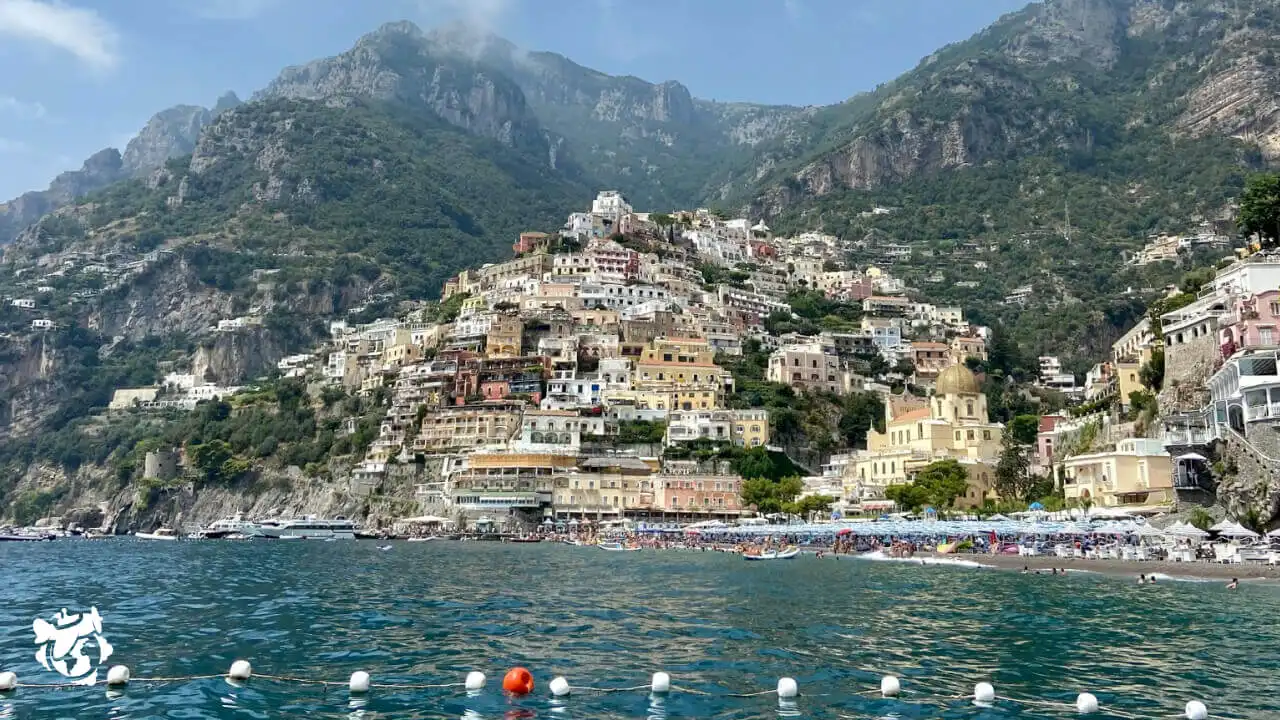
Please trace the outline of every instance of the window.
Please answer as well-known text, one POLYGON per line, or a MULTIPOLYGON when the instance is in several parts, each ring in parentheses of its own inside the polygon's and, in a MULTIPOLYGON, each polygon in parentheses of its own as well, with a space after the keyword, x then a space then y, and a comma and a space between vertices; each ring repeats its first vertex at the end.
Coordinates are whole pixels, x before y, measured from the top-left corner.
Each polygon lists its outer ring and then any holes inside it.
POLYGON ((1269 346, 1274 344, 1273 337, 1273 328, 1264 327, 1259 329, 1260 339, 1261 344, 1265 346, 1269 346))
POLYGON ((961 433, 962 432, 958 430, 956 431, 955 432, 955 440, 958 441, 962 439, 961 433))
POLYGON ((990 440, 992 439, 991 432, 990 430, 984 430, 983 433, 983 439, 986 440, 990 440))
POLYGON ((975 438, 975 431, 971 430, 967 430, 967 439, 970 440, 974 440, 975 438))

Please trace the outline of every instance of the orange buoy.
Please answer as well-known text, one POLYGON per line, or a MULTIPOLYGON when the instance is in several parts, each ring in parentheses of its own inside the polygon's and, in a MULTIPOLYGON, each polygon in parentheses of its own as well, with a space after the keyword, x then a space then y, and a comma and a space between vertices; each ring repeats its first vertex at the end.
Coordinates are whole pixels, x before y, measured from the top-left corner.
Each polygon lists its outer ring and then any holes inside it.
POLYGON ((534 688, 534 682, 530 671, 522 667, 515 667, 508 671, 503 680, 503 689, 508 692, 518 695, 526 695, 532 692, 534 688))

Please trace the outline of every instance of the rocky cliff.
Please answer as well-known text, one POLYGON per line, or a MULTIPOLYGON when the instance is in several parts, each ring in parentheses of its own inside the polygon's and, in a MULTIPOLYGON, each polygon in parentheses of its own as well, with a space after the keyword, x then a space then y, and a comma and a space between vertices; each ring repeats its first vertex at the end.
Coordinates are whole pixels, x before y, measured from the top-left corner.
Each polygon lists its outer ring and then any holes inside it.
POLYGON ((188 154, 192 151, 201 130, 222 112, 240 104, 233 92, 221 97, 213 110, 195 106, 180 105, 157 113, 127 145, 124 154, 113 148, 104 149, 87 159, 80 170, 65 172, 57 176, 46 190, 30 192, 0 205, 0 245, 11 241, 24 229, 44 216, 81 198, 126 178, 146 176, 160 168, 170 159, 188 154))
POLYGON ((1126 143, 1148 143, 1158 136, 1234 137, 1275 156, 1280 129, 1275 89, 1280 85, 1276 36, 1280 23, 1273 4, 1265 1, 1171 0, 1049 0, 1008 16, 970 40, 939 50, 910 72, 866 97, 824 110, 817 132, 791 148, 801 154, 787 159, 778 147, 763 147, 755 165, 777 166, 751 200, 754 211, 775 216, 819 199, 855 191, 871 191, 923 177, 1038 155, 1098 154, 1126 143))

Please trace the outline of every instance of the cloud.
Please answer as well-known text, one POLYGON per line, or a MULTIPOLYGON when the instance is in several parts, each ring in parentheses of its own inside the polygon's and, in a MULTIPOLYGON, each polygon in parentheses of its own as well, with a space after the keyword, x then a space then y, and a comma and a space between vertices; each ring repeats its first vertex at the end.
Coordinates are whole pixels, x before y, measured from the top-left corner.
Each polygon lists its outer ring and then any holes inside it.
POLYGON ((513 10, 516 0, 418 0, 417 5, 422 12, 432 17, 448 16, 461 21, 478 30, 493 31, 500 29, 509 13, 513 10))
POLYGON ((281 0, 195 0, 191 7, 193 13, 202 18, 214 20, 249 20, 257 17, 280 4, 281 0))
POLYGON ((38 120, 46 118, 48 114, 46 109, 40 102, 26 102, 13 97, 0 95, 0 116, 9 116, 24 120, 38 120))
POLYGON ((119 64, 118 52, 119 35, 112 25, 93 10, 74 7, 55 0, 0 0, 0 34, 21 39, 47 44, 70 53, 95 71, 111 71, 119 64))

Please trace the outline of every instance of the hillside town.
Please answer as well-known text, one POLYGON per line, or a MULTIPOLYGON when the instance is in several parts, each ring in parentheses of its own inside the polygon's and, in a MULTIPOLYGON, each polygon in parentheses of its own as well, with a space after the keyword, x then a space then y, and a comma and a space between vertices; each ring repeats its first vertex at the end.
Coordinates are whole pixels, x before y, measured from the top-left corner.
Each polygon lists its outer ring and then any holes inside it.
MULTIPOLYGON (((1027 499, 1001 497, 996 480, 1010 426, 992 419, 982 373, 993 331, 967 322, 961 309, 912 300, 904 283, 879 266, 850 267, 836 238, 817 233, 778 237, 762 222, 722 218, 704 209, 667 214, 636 212, 619 192, 604 191, 556 233, 524 232, 512 242, 513 259, 462 271, 443 285, 440 304, 421 304, 404 315, 361 324, 333 321, 325 344, 278 361, 279 374, 385 402, 387 409, 379 432, 347 480, 354 494, 374 494, 399 467, 428 467, 413 493, 420 509, 476 523, 631 519, 652 522, 725 520, 758 510, 742 496, 745 478, 735 462, 747 454, 780 458, 805 482, 799 497, 822 496, 824 510, 845 515, 906 511, 890 489, 912 483, 923 469, 948 460, 963 468, 966 488, 950 500, 953 509, 968 510, 1027 499), (762 402, 744 401, 733 370, 748 354, 762 358, 762 381, 800 396, 872 395, 883 409, 856 447, 836 443, 831 452, 800 457, 776 443, 776 420, 762 402), (812 320, 814 301, 823 303, 824 316, 812 320)), ((1035 441, 1020 446, 1032 475, 1049 480, 1063 504, 1143 513, 1168 510, 1180 493, 1211 490, 1208 443, 1216 438, 1247 444, 1245 424, 1280 416, 1280 382, 1270 398, 1261 384, 1233 407, 1244 377, 1276 369, 1266 319, 1274 322, 1280 263, 1258 254, 1223 269, 1200 293, 1159 318, 1159 331, 1146 319, 1116 342, 1111 355, 1080 382, 1054 357, 1039 357, 1035 386, 1071 408, 1040 413, 1035 441), (1186 406, 1158 428, 1155 395, 1163 388, 1158 407, 1186 406), (1164 379, 1152 377, 1158 355, 1164 379)), ((189 373, 172 373, 155 387, 119 388, 109 408, 116 411, 184 409, 243 390, 209 383, 189 373)), ((258 323, 252 316, 219 320, 216 331, 231 333, 258 323)))

